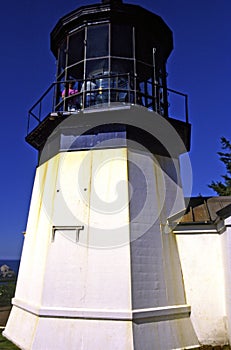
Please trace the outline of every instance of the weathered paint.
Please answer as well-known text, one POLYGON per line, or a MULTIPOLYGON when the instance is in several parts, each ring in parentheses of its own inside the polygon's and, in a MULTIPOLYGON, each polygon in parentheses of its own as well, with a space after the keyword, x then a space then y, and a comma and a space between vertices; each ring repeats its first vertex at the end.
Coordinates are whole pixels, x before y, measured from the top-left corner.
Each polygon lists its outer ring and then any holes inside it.
POLYGON ((225 312, 224 322, 226 327, 228 340, 229 344, 231 344, 231 217, 225 219, 226 231, 220 236, 222 241, 222 248, 223 258, 224 268, 223 273, 224 271, 225 286, 224 284, 225 290, 225 308, 226 314, 225 312))
POLYGON ((203 344, 220 345, 227 344, 229 341, 226 326, 225 281, 225 269, 223 257, 222 244, 223 236, 218 234, 207 234, 183 234, 177 235, 177 241, 183 274, 187 301, 192 306, 192 312, 191 316, 192 322, 199 340, 203 344))
POLYGON ((134 189, 130 204, 130 225, 132 237, 139 237, 131 242, 132 298, 133 308, 141 308, 146 310, 146 320, 135 322, 133 326, 135 349, 171 349, 197 345, 197 340, 188 314, 183 317, 178 315, 171 316, 171 305, 186 305, 181 269, 175 237, 172 232, 166 233, 165 228, 167 217, 183 209, 184 205, 182 189, 176 175, 179 170, 178 160, 170 160, 164 157, 157 156, 153 158, 146 152, 140 153, 129 151, 129 181, 134 189), (166 316, 162 315, 159 322, 152 317, 148 318, 148 310, 152 307, 162 308, 166 310, 166 316), (146 183, 142 183, 138 169, 142 169, 146 183), (176 169, 176 173, 173 177, 169 163, 176 169), (140 201, 145 203, 140 211, 140 201))
POLYGON ((190 309, 186 303, 176 244, 171 232, 166 233, 164 229, 169 213, 173 214, 182 209, 182 190, 176 180, 170 173, 168 160, 160 157, 158 162, 145 152, 128 151, 126 148, 60 152, 37 169, 16 292, 12 311, 4 334, 10 339, 24 349, 53 350, 73 349, 164 350, 198 345, 190 320, 190 309), (73 239, 73 227, 84 227, 78 233, 77 243, 73 239), (72 226, 70 232, 62 230, 62 226, 72 226), (144 196, 142 182, 146 182, 147 188, 144 196), (140 169, 143 174, 134 171, 140 169), (60 228, 54 231, 53 226, 60 228))

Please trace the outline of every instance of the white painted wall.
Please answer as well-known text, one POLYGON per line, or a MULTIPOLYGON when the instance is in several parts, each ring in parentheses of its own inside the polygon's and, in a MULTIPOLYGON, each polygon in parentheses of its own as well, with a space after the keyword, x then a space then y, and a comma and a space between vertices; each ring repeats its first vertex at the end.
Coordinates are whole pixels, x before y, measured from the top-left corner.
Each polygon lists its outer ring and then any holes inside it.
POLYGON ((226 328, 226 314, 225 291, 224 260, 223 262, 222 236, 217 234, 200 234, 198 231, 198 234, 181 234, 177 235, 177 241, 182 268, 187 302, 191 305, 192 311, 191 317, 193 325, 199 340, 203 344, 228 344, 228 338, 226 328))
MULTIPOLYGON (((185 301, 184 289, 175 238, 172 232, 165 232, 167 217, 181 210, 184 202, 181 185, 173 172, 171 160, 159 157, 154 161, 148 153, 129 152, 126 148, 65 152, 56 155, 37 169, 16 292, 12 311, 4 334, 11 340, 27 350, 63 350, 64 348, 90 350, 169 350, 173 348, 197 347, 198 343, 189 316, 189 307, 185 301), (132 177, 131 161, 143 172, 143 177, 139 174, 129 183, 132 177), (141 177, 145 179, 146 184, 145 203, 139 206, 143 189, 140 185, 141 177), (62 226, 82 226, 76 241, 75 229, 65 230, 62 226), (141 212, 133 216, 138 206, 141 212), (58 227, 53 237, 53 226, 58 227), (133 191, 137 195, 130 201, 133 191)), ((176 169, 180 168, 176 159, 176 169)))
POLYGON ((81 349, 132 349, 131 321, 120 322, 119 319, 129 319, 131 307, 131 275, 130 268, 128 179, 127 170, 127 149, 118 149, 69 152, 59 154, 37 168, 17 285, 13 308, 4 334, 25 349, 45 349, 45 344, 54 341, 47 350, 63 350, 65 342, 73 342, 69 349, 76 349, 76 343, 81 349), (52 241, 52 226, 83 226, 77 243, 73 241, 74 231, 57 230, 52 241), (49 319, 49 327, 45 326, 47 321, 35 315, 47 315, 49 319), (116 203, 118 190, 120 203, 116 203), (68 322, 68 329, 62 330, 68 322), (88 327, 92 327, 90 337, 88 327), (72 331, 71 340, 68 338, 72 331))
POLYGON ((172 232, 165 233, 165 228, 167 217, 176 213, 184 209, 183 193, 179 179, 179 161, 161 156, 152 157, 146 152, 135 152, 129 151, 129 181, 133 189, 130 204, 130 213, 131 217, 130 224, 132 242, 131 246, 132 268, 133 298, 133 307, 139 308, 168 305, 185 304, 185 297, 180 264, 175 238, 172 232), (141 176, 137 168, 142 170, 145 181, 142 181, 141 176))
POLYGON ((224 264, 225 284, 225 301, 227 320, 227 329, 229 342, 231 345, 231 217, 230 217, 225 220, 225 224, 227 227, 226 231, 221 235, 222 242, 223 260, 224 264))

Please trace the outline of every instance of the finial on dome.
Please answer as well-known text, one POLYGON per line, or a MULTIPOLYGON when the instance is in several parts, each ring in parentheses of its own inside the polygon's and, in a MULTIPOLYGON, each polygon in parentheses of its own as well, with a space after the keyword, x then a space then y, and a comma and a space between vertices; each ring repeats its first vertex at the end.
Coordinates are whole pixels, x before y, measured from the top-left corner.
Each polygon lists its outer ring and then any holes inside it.
POLYGON ((105 4, 122 4, 122 0, 102 0, 102 3, 105 4))

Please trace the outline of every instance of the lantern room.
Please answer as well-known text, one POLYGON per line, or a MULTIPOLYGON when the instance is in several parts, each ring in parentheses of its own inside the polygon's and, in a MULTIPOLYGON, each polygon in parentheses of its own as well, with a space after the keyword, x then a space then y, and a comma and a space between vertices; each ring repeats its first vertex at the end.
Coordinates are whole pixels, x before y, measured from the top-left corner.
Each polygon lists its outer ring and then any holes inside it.
MULTIPOLYGON (((160 17, 139 6, 121 3, 123 1, 103 1, 102 3, 81 7, 60 19, 51 34, 51 49, 57 60, 57 92, 56 109, 62 109, 65 102, 61 93, 62 86, 69 82, 74 82, 75 88, 78 92, 77 101, 78 107, 84 107, 87 93, 89 87, 98 89, 98 93, 92 92, 92 97, 86 106, 110 102, 124 102, 137 103, 166 115, 168 114, 168 105, 166 89, 166 61, 173 47, 172 32, 160 17), (84 82, 92 82, 91 86, 87 86, 84 82)), ((66 100, 68 104, 68 95, 66 100)))
POLYGON ((74 113, 84 112, 86 108, 94 110, 102 108, 108 108, 113 104, 121 108, 125 105, 139 105, 159 114, 170 121, 180 134, 188 151, 190 147, 190 126, 188 122, 187 95, 168 88, 167 83, 166 62, 173 48, 172 32, 161 17, 137 5, 124 3, 120 0, 104 0, 100 3, 80 7, 60 19, 55 26, 50 34, 51 50, 56 59, 57 65, 56 77, 55 81, 29 111, 27 142, 40 151, 47 139, 57 125, 65 118, 74 113), (183 112, 180 118, 172 107, 176 106, 175 101, 171 99, 173 95, 182 98, 181 103, 183 112))

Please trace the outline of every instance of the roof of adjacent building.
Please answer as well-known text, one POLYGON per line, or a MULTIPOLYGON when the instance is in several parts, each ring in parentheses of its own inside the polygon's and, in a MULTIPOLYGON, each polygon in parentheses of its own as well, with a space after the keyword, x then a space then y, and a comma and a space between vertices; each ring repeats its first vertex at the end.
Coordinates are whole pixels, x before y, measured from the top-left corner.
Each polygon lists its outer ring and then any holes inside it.
POLYGON ((199 223, 213 223, 221 219, 225 219, 231 216, 231 196, 204 197, 200 196, 198 197, 193 197, 185 200, 190 202, 189 203, 186 211, 182 218, 181 217, 180 223, 186 224, 199 223))

